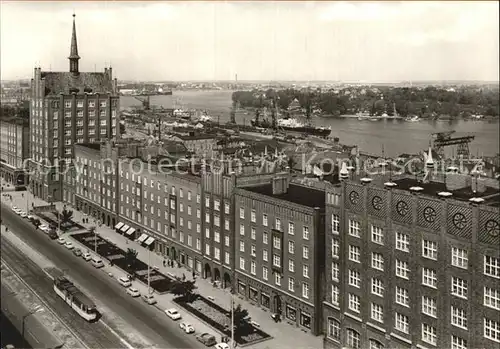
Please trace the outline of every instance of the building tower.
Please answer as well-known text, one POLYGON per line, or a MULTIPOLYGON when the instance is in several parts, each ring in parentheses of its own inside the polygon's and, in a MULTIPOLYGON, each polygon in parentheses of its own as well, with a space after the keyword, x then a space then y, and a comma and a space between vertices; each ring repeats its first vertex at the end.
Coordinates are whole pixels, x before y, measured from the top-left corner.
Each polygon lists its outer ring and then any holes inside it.
POLYGON ((427 183, 431 181, 432 173, 435 167, 432 155, 432 149, 430 145, 426 158, 425 165, 425 175, 423 181, 425 183, 427 183))
POLYGON ((70 55, 68 58, 70 62, 70 72, 74 75, 78 75, 79 73, 79 61, 80 57, 78 54, 78 50, 76 33, 75 14, 73 14, 73 24, 71 42, 70 55))

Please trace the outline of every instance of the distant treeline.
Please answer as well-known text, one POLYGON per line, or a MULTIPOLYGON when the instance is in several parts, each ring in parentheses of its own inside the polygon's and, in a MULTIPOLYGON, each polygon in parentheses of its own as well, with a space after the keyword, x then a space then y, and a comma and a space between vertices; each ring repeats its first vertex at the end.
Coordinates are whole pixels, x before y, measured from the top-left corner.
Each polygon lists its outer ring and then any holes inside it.
POLYGON ((425 118, 430 118, 442 115, 448 115, 452 117, 466 117, 476 114, 499 117, 499 93, 498 89, 474 87, 459 87, 455 89, 446 89, 430 86, 425 88, 417 87, 350 87, 334 90, 306 90, 291 89, 259 91, 237 91, 232 94, 233 103, 242 108, 256 108, 271 107, 274 101, 281 110, 287 110, 295 98, 306 114, 319 113, 333 115, 355 114, 359 112, 368 112, 375 115, 387 114, 394 115, 394 106, 397 113, 402 116, 415 115, 425 118))

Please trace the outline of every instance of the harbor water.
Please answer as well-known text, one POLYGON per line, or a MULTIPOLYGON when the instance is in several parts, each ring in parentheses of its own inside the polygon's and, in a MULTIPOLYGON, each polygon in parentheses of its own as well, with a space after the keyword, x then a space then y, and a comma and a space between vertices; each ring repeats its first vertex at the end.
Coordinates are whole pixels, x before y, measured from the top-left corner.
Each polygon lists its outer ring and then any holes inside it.
MULTIPOLYGON (((457 131, 453 136, 474 135, 475 138, 470 145, 471 154, 475 156, 493 156, 499 152, 499 120, 491 121, 476 120, 438 121, 429 121, 407 122, 400 120, 382 120, 378 121, 360 120, 356 118, 327 118, 315 117, 312 122, 319 126, 331 127, 332 131, 331 136, 340 138, 341 143, 351 145, 358 145, 361 151, 380 155, 384 149, 386 156, 394 157, 404 153, 414 154, 428 147, 431 139, 431 134, 436 132, 457 131)), ((176 91, 170 96, 151 96, 150 105, 167 108, 199 109, 207 110, 214 120, 223 123, 228 121, 232 103, 231 96, 233 91, 226 90, 212 91, 176 91)), ((140 106, 141 102, 131 96, 121 96, 119 105, 124 109, 134 106, 140 106)), ((241 124, 250 124, 250 120, 254 117, 252 113, 237 112, 236 121, 241 124)), ((454 147, 449 147, 447 155, 452 156, 454 151, 454 147)))

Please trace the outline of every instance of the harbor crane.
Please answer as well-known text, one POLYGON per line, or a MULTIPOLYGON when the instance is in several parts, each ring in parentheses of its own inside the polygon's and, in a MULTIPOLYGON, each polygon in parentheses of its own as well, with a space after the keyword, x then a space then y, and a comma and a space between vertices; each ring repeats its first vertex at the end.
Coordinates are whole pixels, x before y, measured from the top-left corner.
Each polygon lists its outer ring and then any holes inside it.
POLYGON ((148 95, 144 95, 146 96, 132 96, 136 99, 141 102, 144 110, 150 110, 150 96, 148 95))
POLYGON ((452 138, 451 135, 455 133, 454 129, 453 131, 441 132, 433 133, 432 135, 434 139, 433 143, 433 147, 437 154, 442 158, 444 158, 444 149, 446 146, 457 145, 457 155, 468 159, 470 155, 469 144, 473 139, 474 141, 475 136, 467 136, 452 138))

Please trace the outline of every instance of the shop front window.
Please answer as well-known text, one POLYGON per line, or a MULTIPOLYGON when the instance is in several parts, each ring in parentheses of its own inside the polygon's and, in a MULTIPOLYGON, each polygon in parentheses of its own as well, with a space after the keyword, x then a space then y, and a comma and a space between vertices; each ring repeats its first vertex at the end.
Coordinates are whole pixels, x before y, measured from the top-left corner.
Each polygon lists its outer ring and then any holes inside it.
POLYGON ((293 321, 296 321, 296 309, 291 307, 292 306, 287 305, 286 308, 286 318, 293 321))
POLYGON ((246 285, 243 283, 239 281, 238 284, 238 291, 241 295, 245 295, 246 289, 246 285))
POLYGON ((258 291, 255 289, 251 287, 250 286, 250 291, 249 298, 252 300, 257 302, 258 300, 258 291))
POLYGON ((311 325, 311 317, 309 314, 301 312, 300 317, 300 323, 302 326, 307 328, 310 329, 311 325))
POLYGON ((270 308, 270 297, 266 294, 262 293, 261 296, 261 305, 267 308, 270 308))

